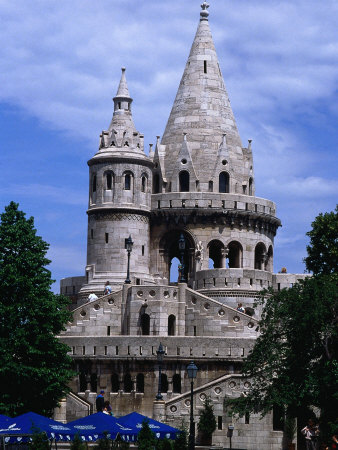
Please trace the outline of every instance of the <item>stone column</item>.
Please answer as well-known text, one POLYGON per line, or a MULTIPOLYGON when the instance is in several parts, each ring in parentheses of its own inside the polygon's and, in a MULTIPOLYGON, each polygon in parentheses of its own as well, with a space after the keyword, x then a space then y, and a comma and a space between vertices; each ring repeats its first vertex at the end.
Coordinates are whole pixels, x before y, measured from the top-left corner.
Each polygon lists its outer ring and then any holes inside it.
POLYGON ((153 419, 161 422, 165 421, 166 417, 165 412, 165 401, 161 400, 160 401, 156 400, 153 403, 153 419))

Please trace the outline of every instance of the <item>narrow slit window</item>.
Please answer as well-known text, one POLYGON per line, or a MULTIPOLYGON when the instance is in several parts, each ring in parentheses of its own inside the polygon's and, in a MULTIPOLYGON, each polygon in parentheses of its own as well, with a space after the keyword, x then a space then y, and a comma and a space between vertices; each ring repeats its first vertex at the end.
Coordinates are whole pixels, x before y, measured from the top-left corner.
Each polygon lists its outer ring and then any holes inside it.
POLYGON ((107 336, 110 336, 110 326, 107 326, 107 336))
POLYGON ((109 241, 109 233, 105 233, 105 243, 108 243, 109 241))
POLYGON ((204 72, 206 75, 207 71, 207 62, 208 61, 204 60, 204 72))
POLYGON ((144 256, 145 252, 145 247, 146 246, 142 245, 142 256, 144 256))
POLYGON ((91 239, 93 239, 94 235, 94 231, 95 230, 91 229, 91 239))
POLYGON ((131 176, 130 174, 126 174, 125 177, 125 190, 131 190, 131 176))
POLYGON ((112 188, 112 175, 111 173, 107 173, 106 178, 106 186, 107 190, 111 190, 112 188))

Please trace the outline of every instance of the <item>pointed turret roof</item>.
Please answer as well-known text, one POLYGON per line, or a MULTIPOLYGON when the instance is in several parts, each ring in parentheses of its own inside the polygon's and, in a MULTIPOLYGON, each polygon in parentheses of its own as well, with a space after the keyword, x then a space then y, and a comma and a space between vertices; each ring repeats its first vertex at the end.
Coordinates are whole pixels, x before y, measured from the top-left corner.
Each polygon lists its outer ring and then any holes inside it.
POLYGON ((200 20, 187 62, 165 130, 161 143, 166 146, 165 167, 167 178, 171 179, 181 146, 182 140, 182 133, 187 133, 192 159, 197 170, 197 175, 200 180, 205 183, 210 179, 218 157, 218 152, 225 132, 227 136, 227 147, 231 158, 236 159, 235 166, 239 165, 242 158, 242 145, 221 72, 208 21, 208 4, 204 1, 200 15, 200 20))
POLYGON ((128 98, 131 100, 132 100, 130 96, 126 79, 125 72, 126 71, 125 67, 122 67, 121 70, 122 72, 120 81, 116 96, 115 95, 114 100, 118 98, 128 98))

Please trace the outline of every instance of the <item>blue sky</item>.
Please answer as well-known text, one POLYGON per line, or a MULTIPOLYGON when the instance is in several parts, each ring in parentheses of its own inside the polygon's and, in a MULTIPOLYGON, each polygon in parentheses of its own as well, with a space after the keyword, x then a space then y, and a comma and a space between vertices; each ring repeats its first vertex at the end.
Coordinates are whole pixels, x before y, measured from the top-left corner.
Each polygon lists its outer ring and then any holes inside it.
MULTIPOLYGON (((29 216, 33 214, 38 232, 50 245, 49 255, 53 277, 57 280, 53 290, 58 291, 58 282, 63 277, 83 274, 86 260, 86 213, 88 194, 88 168, 86 162, 96 152, 100 131, 108 127, 113 111, 112 98, 116 92, 122 66, 126 66, 129 89, 133 100, 133 115, 137 129, 145 134, 146 145, 156 142, 156 136, 163 133, 199 20, 200 0, 149 0, 142 2, 131 0, 66 0, 0 0, 1 27, 0 32, 0 139, 2 181, 0 187, 0 210, 13 199, 29 216)), ((289 272, 303 273, 307 239, 305 235, 317 213, 333 210, 337 201, 338 45, 338 2, 334 0, 282 0, 211 0, 209 20, 223 74, 243 144, 253 138, 256 195, 277 202, 277 213, 283 224, 276 237, 274 271, 286 266, 289 272)))

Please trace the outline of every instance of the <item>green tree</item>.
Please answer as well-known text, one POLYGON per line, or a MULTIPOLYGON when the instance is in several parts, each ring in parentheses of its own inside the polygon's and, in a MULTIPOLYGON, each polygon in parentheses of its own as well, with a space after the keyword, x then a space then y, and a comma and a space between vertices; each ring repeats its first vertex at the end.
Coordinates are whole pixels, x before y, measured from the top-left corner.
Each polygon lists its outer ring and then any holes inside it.
POLYGON ((112 447, 110 448, 115 449, 126 450, 130 448, 130 446, 128 442, 122 440, 120 436, 117 436, 116 440, 114 442, 113 440, 112 447))
POLYGON ((50 442, 45 432, 41 432, 39 429, 35 428, 33 431, 32 440, 29 445, 33 450, 50 450, 50 442))
POLYGON ((76 433, 72 442, 71 443, 70 450, 86 450, 86 444, 83 442, 78 433, 76 433))
POLYGON ((158 440, 156 444, 156 450, 171 450, 173 449, 172 445, 172 441, 166 438, 162 440, 158 440))
POLYGON ((216 420, 214 415, 212 402, 210 397, 206 397, 204 401, 204 406, 199 418, 198 426, 198 430, 201 432, 203 437, 208 440, 211 440, 212 434, 216 429, 216 420))
POLYGON ((259 412, 264 416, 276 405, 284 408, 289 418, 301 416, 303 411, 316 406, 320 411, 321 434, 324 438, 335 431, 335 422, 337 425, 338 397, 338 368, 337 357, 338 339, 337 314, 338 310, 337 295, 337 269, 332 266, 331 250, 327 250, 327 265, 323 259, 324 251, 323 243, 332 240, 337 242, 338 230, 336 214, 334 232, 332 230, 333 213, 319 215, 312 225, 316 233, 309 232, 309 236, 316 236, 307 250, 312 255, 319 255, 318 261, 313 257, 306 259, 307 269, 312 269, 315 275, 279 292, 265 291, 258 303, 263 304, 263 312, 259 323, 260 335, 256 341, 253 349, 245 360, 243 374, 251 379, 251 387, 245 395, 237 399, 227 399, 225 403, 233 413, 238 413, 242 416, 247 412, 259 412), (329 239, 324 235, 327 228, 329 239), (328 224, 325 228, 324 218, 328 224), (322 235, 320 240, 319 227, 322 235))
POLYGON ((98 440, 95 445, 94 448, 100 450, 110 450, 112 447, 112 440, 110 439, 108 439, 107 434, 109 433, 105 433, 105 437, 98 440))
POLYGON ((188 450, 188 435, 186 430, 182 425, 181 431, 182 432, 178 435, 173 444, 173 450, 188 450))
POLYGON ((14 416, 29 411, 49 415, 68 390, 67 384, 72 374, 70 357, 66 355, 70 348, 55 338, 64 328, 64 324, 72 318, 67 308, 69 302, 66 297, 53 294, 50 289, 52 282, 50 271, 45 267, 51 262, 45 257, 49 246, 36 234, 33 218, 26 219, 24 213, 18 209, 18 204, 11 202, 1 215, 0 232, 0 396, 0 413, 14 416))
POLYGON ((144 420, 142 424, 142 427, 139 434, 138 435, 137 443, 138 447, 139 450, 150 450, 155 447, 157 441, 155 435, 151 430, 149 426, 148 420, 144 420))
POLYGON ((337 205, 335 211, 318 215, 312 225, 312 230, 305 234, 310 237, 310 243, 307 247, 308 256, 304 260, 308 271, 313 272, 314 275, 323 274, 336 274, 338 265, 338 207, 337 205))

